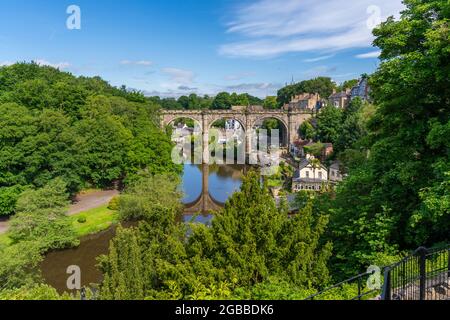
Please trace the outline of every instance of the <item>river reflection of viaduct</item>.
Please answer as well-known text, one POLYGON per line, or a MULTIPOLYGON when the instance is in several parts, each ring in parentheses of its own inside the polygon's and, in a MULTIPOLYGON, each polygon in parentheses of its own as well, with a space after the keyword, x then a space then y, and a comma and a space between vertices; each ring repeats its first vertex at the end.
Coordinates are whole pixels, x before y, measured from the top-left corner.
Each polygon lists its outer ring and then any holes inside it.
MULTIPOLYGON (((201 165, 202 171, 202 191, 199 197, 195 200, 190 203, 186 203, 185 206, 184 213, 189 215, 190 214, 195 214, 199 213, 205 215, 218 210, 222 209, 225 204, 215 199, 209 192, 209 165, 204 164, 201 165)), ((246 166, 244 166, 244 175, 246 172, 246 166)))
MULTIPOLYGON (((285 144, 290 145, 299 138, 299 130, 302 123, 312 117, 312 112, 307 110, 286 110, 281 109, 277 110, 261 110, 253 111, 245 110, 241 111, 227 110, 165 110, 161 112, 161 125, 165 126, 170 124, 176 120, 182 118, 188 118, 194 120, 200 128, 203 137, 202 142, 203 148, 207 148, 209 144, 209 132, 215 122, 222 119, 238 121, 246 134, 245 139, 245 148, 246 154, 250 154, 253 149, 252 143, 253 139, 251 134, 257 126, 267 119, 276 119, 280 121, 283 127, 285 144)), ((209 163, 208 152, 204 152, 203 163, 209 163)))

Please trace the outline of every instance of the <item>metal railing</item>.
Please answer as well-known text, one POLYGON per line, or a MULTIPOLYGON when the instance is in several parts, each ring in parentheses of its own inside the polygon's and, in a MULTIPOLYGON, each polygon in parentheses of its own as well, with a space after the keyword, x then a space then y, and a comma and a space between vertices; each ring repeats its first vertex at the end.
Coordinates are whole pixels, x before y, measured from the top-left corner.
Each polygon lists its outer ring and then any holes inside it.
POLYGON ((384 269, 384 284, 382 298, 384 300, 450 300, 450 245, 444 248, 430 249, 422 247, 418 249, 411 255, 399 262, 384 269))
POLYGON ((371 276, 375 275, 376 271, 373 271, 360 274, 354 277, 347 280, 343 281, 320 292, 310 296, 304 300, 336 300, 336 296, 338 296, 342 299, 349 300, 360 300, 373 299, 381 294, 381 289, 371 289, 367 284, 371 276))
POLYGON ((382 268, 384 276, 382 288, 374 289, 369 284, 370 277, 374 275, 375 271, 361 274, 330 287, 305 299, 306 300, 324 300, 331 299, 335 300, 336 298, 348 300, 365 300, 369 299, 376 300, 450 300, 450 245, 444 247, 432 249, 421 247, 399 262, 389 266, 382 268))

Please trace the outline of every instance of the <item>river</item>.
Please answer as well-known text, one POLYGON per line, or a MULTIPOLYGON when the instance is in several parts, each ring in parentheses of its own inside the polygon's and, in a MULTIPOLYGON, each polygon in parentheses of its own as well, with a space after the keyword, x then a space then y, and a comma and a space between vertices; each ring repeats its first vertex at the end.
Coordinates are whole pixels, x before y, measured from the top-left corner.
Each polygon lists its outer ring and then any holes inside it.
MULTIPOLYGON (((245 170, 245 166, 239 165, 216 165, 208 166, 185 164, 182 182, 182 188, 185 196, 183 202, 186 206, 184 218, 185 221, 195 221, 201 223, 209 223, 212 217, 208 211, 220 208, 232 194, 240 188, 245 170), (198 212, 202 214, 194 216, 193 212, 198 212)), ((82 286, 87 286, 101 281, 102 275, 96 267, 96 258, 100 255, 108 253, 109 244, 115 233, 115 226, 103 232, 85 237, 81 241, 80 246, 76 248, 52 252, 47 254, 41 266, 42 273, 46 283, 54 287, 60 292, 68 291, 66 286, 66 282, 69 275, 66 272, 67 268, 72 265, 79 266, 81 270, 81 278, 82 286)))

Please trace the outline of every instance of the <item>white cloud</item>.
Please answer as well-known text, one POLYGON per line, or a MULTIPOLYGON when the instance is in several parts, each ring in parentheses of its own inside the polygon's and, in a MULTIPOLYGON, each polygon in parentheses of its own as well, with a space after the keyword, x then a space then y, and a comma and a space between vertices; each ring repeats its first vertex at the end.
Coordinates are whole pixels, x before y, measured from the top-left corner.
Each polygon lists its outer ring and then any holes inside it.
POLYGON ((366 53, 363 54, 359 54, 354 57, 361 59, 374 58, 378 58, 380 56, 381 52, 382 51, 375 51, 366 53))
POLYGON ((245 40, 223 45, 219 48, 219 53, 233 57, 270 57, 292 52, 323 51, 334 51, 351 48, 359 48, 370 47, 373 40, 372 30, 368 27, 373 25, 373 21, 384 20, 391 15, 397 16, 404 7, 400 0, 363 0, 353 1, 350 5, 347 0, 258 0, 254 3, 238 7, 235 18, 228 24, 228 33, 235 33, 243 36, 245 40), (373 8, 380 8, 379 12, 372 11, 373 8), (373 17, 379 13, 380 17, 373 17))
POLYGON ((52 63, 46 60, 42 59, 37 59, 33 61, 40 66, 49 66, 61 70, 66 69, 71 66, 71 64, 67 62, 64 62, 52 63))
POLYGON ((120 64, 125 65, 132 65, 145 66, 149 66, 153 64, 153 62, 152 61, 144 60, 136 61, 126 60, 122 60, 120 63, 120 64))
POLYGON ((314 58, 306 59, 305 58, 304 62, 308 62, 308 63, 312 62, 316 62, 326 60, 331 58, 335 56, 333 55, 325 55, 327 56, 322 56, 314 58))
POLYGON ((166 75, 167 75, 173 84, 177 87, 181 85, 189 85, 193 83, 194 81, 195 75, 192 71, 188 70, 181 69, 175 68, 165 68, 161 71, 166 75))

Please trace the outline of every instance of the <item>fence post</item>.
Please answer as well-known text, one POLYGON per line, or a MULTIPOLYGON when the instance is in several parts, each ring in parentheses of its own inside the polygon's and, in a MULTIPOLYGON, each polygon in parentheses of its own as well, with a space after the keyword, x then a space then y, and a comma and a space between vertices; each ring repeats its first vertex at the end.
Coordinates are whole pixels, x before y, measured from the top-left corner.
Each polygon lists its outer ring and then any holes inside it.
POLYGON ((391 300, 391 269, 388 267, 387 266, 384 272, 384 283, 382 295, 381 299, 384 300, 391 300))
POLYGON ((358 300, 361 300, 362 284, 361 281, 361 277, 359 277, 358 280, 358 300))
POLYGON ((447 268, 448 270, 448 277, 450 280, 450 249, 447 250, 448 260, 447 268))
POLYGON ((420 281, 420 300, 426 300, 426 282, 427 278, 426 273, 426 261, 427 249, 423 247, 422 247, 418 249, 419 259, 420 281))

